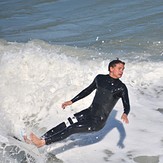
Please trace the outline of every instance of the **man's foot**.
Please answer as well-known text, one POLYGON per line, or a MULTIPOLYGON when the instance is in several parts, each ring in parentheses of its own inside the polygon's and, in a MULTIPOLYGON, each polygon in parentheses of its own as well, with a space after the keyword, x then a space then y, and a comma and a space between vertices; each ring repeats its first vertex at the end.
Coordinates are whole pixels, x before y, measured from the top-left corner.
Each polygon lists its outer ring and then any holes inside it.
POLYGON ((31 139, 30 141, 26 135, 23 136, 24 141, 28 144, 32 144, 31 139))
POLYGON ((38 138, 35 134, 31 133, 30 136, 30 138, 33 144, 39 148, 45 145, 45 140, 43 139, 38 138))

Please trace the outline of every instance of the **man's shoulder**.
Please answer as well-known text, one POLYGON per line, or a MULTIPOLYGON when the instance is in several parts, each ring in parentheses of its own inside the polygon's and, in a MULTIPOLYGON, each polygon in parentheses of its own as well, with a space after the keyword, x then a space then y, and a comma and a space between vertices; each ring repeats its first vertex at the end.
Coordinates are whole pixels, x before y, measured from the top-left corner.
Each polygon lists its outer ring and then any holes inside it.
POLYGON ((97 80, 102 80, 106 78, 108 76, 104 74, 99 74, 94 78, 97 80))
POLYGON ((126 89, 127 89, 126 84, 125 86, 125 82, 124 84, 119 78, 119 81, 122 87, 126 89))
POLYGON ((100 77, 104 78, 102 77, 107 77, 109 75, 105 74, 98 74, 96 77, 102 78, 100 77))

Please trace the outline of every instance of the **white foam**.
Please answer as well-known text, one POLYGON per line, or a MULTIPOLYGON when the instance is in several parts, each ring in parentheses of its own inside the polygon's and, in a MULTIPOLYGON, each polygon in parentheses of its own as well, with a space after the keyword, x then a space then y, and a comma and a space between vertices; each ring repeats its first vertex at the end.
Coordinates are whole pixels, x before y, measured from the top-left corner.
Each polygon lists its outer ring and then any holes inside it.
MULTIPOLYGON (((85 50, 63 46, 57 46, 35 40, 28 43, 12 43, 0 42, 1 57, 0 70, 0 116, 1 118, 0 133, 11 133, 16 131, 20 128, 25 126, 30 133, 31 129, 39 135, 43 132, 40 128, 45 128, 44 131, 51 128, 76 112, 81 110, 89 106, 92 100, 94 93, 82 100, 74 104, 70 107, 64 110, 61 109, 61 105, 65 100, 69 100, 91 83, 95 76, 99 73, 106 74, 109 60, 96 59, 90 60, 81 57, 85 50)), ((131 105, 131 112, 129 116, 130 124, 128 125, 124 125, 126 134, 124 141, 125 148, 121 149, 117 146, 120 133, 116 130, 109 131, 102 140, 91 144, 93 136, 89 136, 87 143, 92 145, 85 145, 75 148, 79 145, 78 142, 74 148, 68 148, 64 152, 58 153, 58 157, 62 159, 65 163, 72 162, 100 162, 109 160, 115 163, 124 160, 124 162, 130 161, 135 157, 141 155, 162 155, 163 144, 162 141, 162 126, 163 122, 161 113, 157 111, 158 108, 162 108, 163 80, 163 76, 162 72, 163 62, 156 63, 151 61, 145 62, 140 62, 136 61, 130 62, 126 61, 126 69, 122 79, 126 84, 129 90, 131 105)), ((119 121, 123 111, 121 102, 118 102, 115 108, 118 112, 116 117, 119 121)), ((106 128, 100 132, 103 133, 106 128)), ((94 54, 90 50, 89 53, 94 54)))

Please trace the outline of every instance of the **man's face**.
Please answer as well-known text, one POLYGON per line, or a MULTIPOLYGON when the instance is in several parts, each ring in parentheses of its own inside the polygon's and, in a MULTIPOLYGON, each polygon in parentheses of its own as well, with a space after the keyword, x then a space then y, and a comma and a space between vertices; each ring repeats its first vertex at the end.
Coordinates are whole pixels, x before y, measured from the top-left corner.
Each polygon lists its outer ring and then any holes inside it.
POLYGON ((124 65, 121 63, 116 64, 114 67, 110 67, 110 76, 113 78, 117 79, 122 77, 124 69, 124 65))

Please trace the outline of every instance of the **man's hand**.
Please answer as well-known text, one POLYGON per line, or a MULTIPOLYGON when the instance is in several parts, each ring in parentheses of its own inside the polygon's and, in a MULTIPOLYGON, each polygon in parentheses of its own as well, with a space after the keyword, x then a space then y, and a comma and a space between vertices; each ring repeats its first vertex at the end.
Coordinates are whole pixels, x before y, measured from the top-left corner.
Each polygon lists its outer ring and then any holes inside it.
POLYGON ((72 104, 72 101, 67 101, 62 104, 62 108, 65 109, 66 106, 67 108, 67 106, 72 104))
POLYGON ((127 115, 128 114, 123 113, 121 117, 122 121, 126 123, 127 125, 129 122, 127 115))

